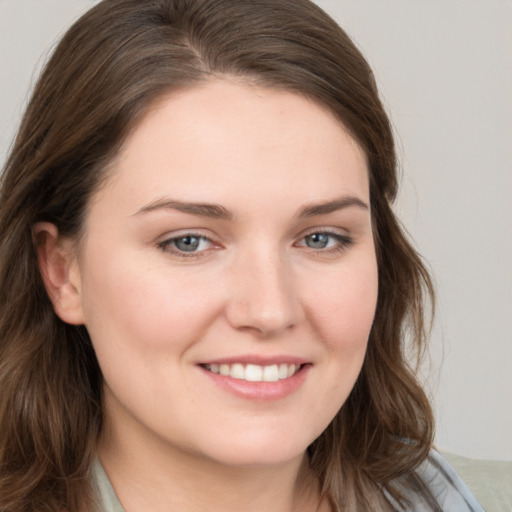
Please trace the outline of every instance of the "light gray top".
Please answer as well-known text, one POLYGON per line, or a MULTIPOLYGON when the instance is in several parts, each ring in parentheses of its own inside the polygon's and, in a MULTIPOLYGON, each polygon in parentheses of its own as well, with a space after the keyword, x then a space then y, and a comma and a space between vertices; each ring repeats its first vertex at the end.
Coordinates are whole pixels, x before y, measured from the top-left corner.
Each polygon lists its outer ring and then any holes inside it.
POLYGON ((103 467, 97 457, 92 465, 92 472, 98 493, 98 497, 99 505, 98 512, 125 512, 103 467))
MULTIPOLYGON (((439 453, 433 450, 428 460, 421 465, 418 472, 425 484, 432 492, 443 512, 484 512, 484 510, 476 500, 455 470, 439 453)), ((98 512, 125 512, 99 460, 95 459, 92 469, 98 492, 100 506, 98 512)), ((397 511, 406 512, 410 511, 419 512, 432 512, 432 508, 420 497, 409 492, 408 496, 413 506, 403 509, 393 502, 397 511)))
MULTIPOLYGON (((445 458, 435 450, 432 450, 428 459, 422 463, 416 471, 425 485, 429 489, 436 500, 440 510, 444 512, 485 512, 483 508, 477 501, 460 476, 445 458)), ((390 499, 391 503, 395 506, 397 511, 404 512, 414 511, 415 512, 432 512, 433 508, 425 500, 422 496, 413 490, 408 489, 404 489, 404 493, 412 503, 411 506, 403 508, 390 499)))

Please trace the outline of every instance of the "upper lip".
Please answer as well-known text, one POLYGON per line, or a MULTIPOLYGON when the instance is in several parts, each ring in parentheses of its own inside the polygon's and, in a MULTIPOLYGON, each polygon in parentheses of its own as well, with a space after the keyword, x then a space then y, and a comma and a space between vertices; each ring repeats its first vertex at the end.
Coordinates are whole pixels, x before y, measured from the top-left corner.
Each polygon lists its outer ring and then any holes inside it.
POLYGON ((246 355, 223 357, 202 361, 198 364, 204 365, 219 364, 227 364, 229 365, 238 363, 243 365, 252 364, 262 366, 269 366, 279 364, 290 364, 301 365, 309 363, 311 362, 301 357, 287 355, 265 356, 251 354, 246 355))

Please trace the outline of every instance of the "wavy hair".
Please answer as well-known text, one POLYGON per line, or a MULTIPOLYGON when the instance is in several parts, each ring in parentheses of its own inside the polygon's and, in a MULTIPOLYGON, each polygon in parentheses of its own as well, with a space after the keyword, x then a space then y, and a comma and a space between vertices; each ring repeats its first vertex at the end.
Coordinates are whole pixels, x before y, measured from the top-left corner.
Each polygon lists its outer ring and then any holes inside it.
POLYGON ((387 495, 402 501, 397 480, 414 482, 414 470, 427 456, 432 443, 433 421, 430 405, 406 359, 406 338, 421 352, 425 342, 424 299, 433 299, 432 284, 425 266, 407 239, 391 208, 397 192, 397 167, 392 130, 380 100, 371 68, 345 32, 325 12, 307 0, 105 0, 94 6, 69 29, 47 63, 35 87, 1 179, 0 200, 0 510, 5 512, 90 510, 94 499, 89 470, 102 424, 102 376, 85 326, 65 325, 54 312, 42 281, 31 231, 36 221, 52 221, 63 236, 79 237, 88 202, 108 174, 109 165, 133 127, 160 96, 221 76, 236 76, 261 86, 305 95, 333 112, 364 150, 368 162, 371 207, 379 271, 379 291, 377 307, 363 368, 350 396, 333 421, 308 450, 312 469, 336 510, 391 510, 387 495))

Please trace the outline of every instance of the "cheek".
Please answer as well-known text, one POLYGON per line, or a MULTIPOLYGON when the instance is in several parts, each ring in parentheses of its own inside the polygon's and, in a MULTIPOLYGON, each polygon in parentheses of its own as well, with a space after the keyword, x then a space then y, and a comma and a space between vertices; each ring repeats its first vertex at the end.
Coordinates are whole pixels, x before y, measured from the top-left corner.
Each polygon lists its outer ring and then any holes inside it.
MULTIPOLYGON (((118 350, 139 353, 143 358, 159 351, 172 350, 178 352, 186 349, 187 345, 200 335, 202 327, 214 313, 217 301, 215 297, 215 287, 205 285, 201 276, 175 273, 170 277, 167 270, 153 267, 146 268, 133 256, 128 262, 119 259, 101 267, 97 265, 87 271, 83 289, 83 305, 86 324, 98 353, 109 351, 114 355, 118 350)), ((94 264, 94 258, 89 258, 90 264, 94 264)))
POLYGON ((162 407, 161 399, 177 408, 183 407, 179 398, 172 393, 172 389, 182 389, 188 385, 187 363, 188 359, 187 352, 203 335, 215 311, 215 287, 203 287, 204 279, 177 274, 170 275, 163 268, 143 268, 134 256, 128 264, 120 258, 98 269, 89 267, 83 293, 86 323, 105 381, 116 400, 130 408, 134 407, 146 412, 144 417, 159 417, 158 412, 162 407), (199 294, 199 287, 203 288, 203 294, 199 294))
POLYGON ((343 269, 339 274, 324 282, 324 286, 317 287, 312 295, 315 297, 314 308, 314 321, 324 340, 331 350, 357 354, 365 351, 368 338, 375 314, 378 290, 378 282, 376 264, 371 260, 366 264, 359 267, 343 269))
POLYGON ((309 313, 310 324, 321 341, 324 350, 320 353, 318 366, 321 371, 313 374, 317 382, 316 389, 322 389, 322 393, 316 392, 312 400, 312 404, 308 412, 319 419, 312 433, 313 438, 319 435, 340 410, 350 394, 361 370, 365 357, 369 335, 374 318, 378 287, 376 264, 370 259, 366 265, 348 265, 337 269, 328 278, 316 281, 316 285, 311 289, 309 313))

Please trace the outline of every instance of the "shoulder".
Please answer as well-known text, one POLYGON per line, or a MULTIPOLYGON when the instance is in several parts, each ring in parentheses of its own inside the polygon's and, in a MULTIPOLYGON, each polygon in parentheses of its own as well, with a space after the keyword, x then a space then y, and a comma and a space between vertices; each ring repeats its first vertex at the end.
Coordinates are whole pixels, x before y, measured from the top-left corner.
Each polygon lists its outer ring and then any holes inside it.
POLYGON ((443 511, 460 511, 483 512, 483 508, 476 500, 467 486, 459 475, 451 465, 439 452, 432 450, 427 460, 418 468, 417 472, 420 478, 431 491, 443 511))
POLYGON ((484 512, 483 508, 477 501, 462 479, 446 459, 433 449, 426 460, 415 470, 413 478, 403 479, 396 485, 407 499, 410 505, 402 507, 392 502, 398 511, 403 512, 411 511, 418 512, 432 512, 436 511, 449 512, 484 512), (417 485, 410 485, 414 481, 417 485), (435 502, 429 499, 429 495, 435 502))

